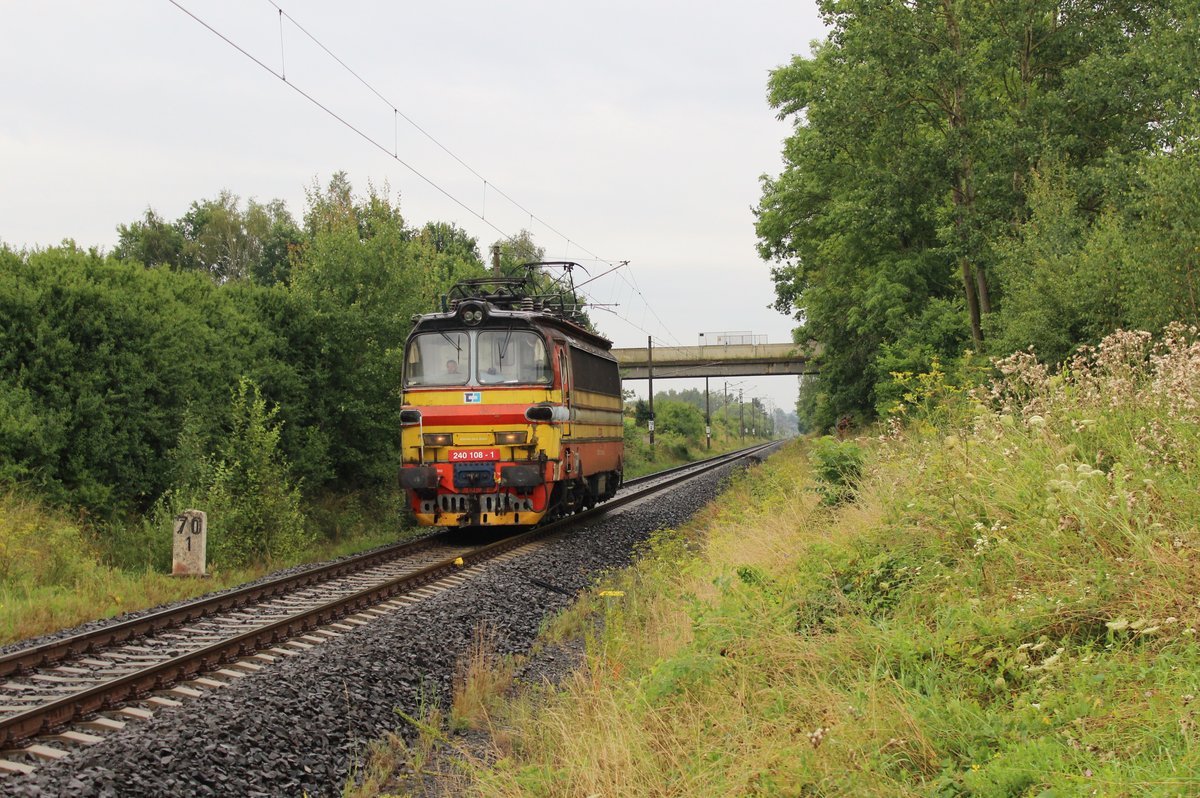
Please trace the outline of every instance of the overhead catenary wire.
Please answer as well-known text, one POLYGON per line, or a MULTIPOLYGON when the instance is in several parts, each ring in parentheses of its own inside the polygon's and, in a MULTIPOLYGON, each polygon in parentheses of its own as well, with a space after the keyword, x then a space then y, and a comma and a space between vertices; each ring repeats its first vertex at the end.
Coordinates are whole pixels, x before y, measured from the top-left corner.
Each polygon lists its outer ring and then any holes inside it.
POLYGON ((283 17, 283 12, 280 8, 279 15, 280 52, 281 69, 280 74, 282 80, 286 81, 286 62, 284 40, 283 17))
POLYGON ((240 46, 175 0, 167 0, 173 5, 263 69, 280 80, 307 100, 386 155, 392 158, 444 196, 509 240, 514 240, 514 237, 486 219, 473 209, 409 163, 388 151, 384 145, 302 89, 240 46))
POLYGON ((620 313, 605 305, 592 303, 588 306, 611 314, 652 339, 656 345, 664 346, 668 345, 664 340, 654 335, 642 326, 620 313))
MULTIPOLYGON (((275 70, 176 0, 167 0, 175 7, 268 73, 277 78, 305 99, 400 165, 459 207, 510 242, 517 238, 486 218, 486 194, 489 189, 529 216, 531 224, 535 221, 564 240, 568 252, 572 244, 591 260, 614 266, 614 261, 601 257, 565 234, 503 191, 421 126, 308 30, 274 0, 266 0, 277 12, 280 29, 280 71, 275 70), (383 144, 286 77, 283 24, 284 18, 372 93, 393 112, 394 141, 391 152, 383 144), (479 212, 398 155, 398 117, 403 119, 483 183, 484 202, 479 212)), ((653 308, 642 292, 631 272, 632 283, 619 270, 615 269, 619 278, 630 287, 667 335, 678 344, 683 345, 653 308)), ((614 313, 621 320, 649 335, 645 328, 622 315, 614 313)), ((599 304, 592 296, 585 294, 594 305, 599 304)), ((577 255, 574 260, 586 260, 577 255)))
MULTIPOLYGON (((409 116, 398 109, 397 105, 329 48, 274 0, 265 0, 278 11, 281 19, 285 17, 302 33, 380 100, 391 108, 395 114, 402 118, 474 176, 483 181, 484 217, 486 213, 486 197, 488 188, 529 216, 531 229, 534 221, 565 240, 564 259, 568 257, 572 244, 595 260, 613 265, 612 261, 599 257, 560 231, 517 201, 464 160, 409 116)), ((643 294, 631 270, 631 287, 670 338, 678 345, 683 345, 658 315, 643 294)))
POLYGON ((474 168, 413 119, 398 109, 396 104, 337 55, 286 11, 274 0, 265 1, 278 10, 281 18, 285 18, 367 89, 419 132, 469 172, 484 183, 485 191, 489 188, 531 218, 531 222, 536 221, 556 235, 579 247, 578 242, 572 242, 566 235, 524 206, 474 168))

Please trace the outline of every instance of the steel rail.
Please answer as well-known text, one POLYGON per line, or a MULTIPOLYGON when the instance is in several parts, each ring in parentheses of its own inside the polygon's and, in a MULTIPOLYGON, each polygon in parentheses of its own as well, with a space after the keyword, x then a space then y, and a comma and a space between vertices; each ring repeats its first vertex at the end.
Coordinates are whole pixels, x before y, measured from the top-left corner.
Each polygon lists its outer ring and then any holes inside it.
MULTIPOLYGON (((428 566, 420 570, 359 591, 328 603, 153 665, 147 668, 0 720, 0 749, 13 747, 27 739, 48 733, 87 716, 116 706, 245 656, 372 606, 539 539, 556 533, 615 508, 631 503, 731 462, 750 456, 773 444, 769 443, 690 464, 690 468, 671 469, 668 478, 628 495, 614 498, 597 507, 482 547, 463 555, 428 566)), ((438 536, 421 539, 428 542, 438 536)), ((640 477, 638 482, 650 481, 640 477)))
MULTIPOLYGON (((250 603, 295 591, 300 588, 327 581, 429 548, 449 537, 450 531, 444 531, 411 541, 396 544, 365 554, 310 568, 301 572, 198 599, 176 607, 161 610, 124 621, 119 621, 91 631, 49 641, 0 656, 0 678, 31 672, 95 650, 173 628, 250 603)), ((682 465, 626 481, 623 486, 630 487, 727 457, 730 453, 682 465)))
POLYGON ((314 567, 301 572, 221 593, 103 627, 16 651, 0 657, 0 679, 54 665, 72 657, 193 622, 205 617, 237 608, 246 604, 292 592, 298 589, 328 581, 430 548, 448 536, 449 532, 444 531, 411 541, 396 544, 365 554, 314 567))

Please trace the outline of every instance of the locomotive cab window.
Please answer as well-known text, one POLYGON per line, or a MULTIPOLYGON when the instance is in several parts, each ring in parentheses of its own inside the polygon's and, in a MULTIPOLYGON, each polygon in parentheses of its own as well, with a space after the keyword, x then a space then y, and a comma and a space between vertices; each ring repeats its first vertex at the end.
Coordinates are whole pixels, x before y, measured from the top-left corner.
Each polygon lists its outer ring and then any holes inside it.
POLYGON ((578 390, 593 392, 613 396, 621 396, 621 380, 616 362, 572 346, 570 350, 571 370, 574 381, 574 387, 578 390))
POLYGON ((486 330, 479 332, 477 340, 478 376, 480 385, 503 384, 526 384, 535 383, 548 384, 551 380, 551 370, 544 339, 536 333, 509 328, 504 330, 486 330))
POLYGON ((470 371, 469 354, 469 335, 465 332, 452 331, 429 333, 418 335, 410 342, 405 361, 405 385, 412 386, 462 385, 467 383, 470 371))

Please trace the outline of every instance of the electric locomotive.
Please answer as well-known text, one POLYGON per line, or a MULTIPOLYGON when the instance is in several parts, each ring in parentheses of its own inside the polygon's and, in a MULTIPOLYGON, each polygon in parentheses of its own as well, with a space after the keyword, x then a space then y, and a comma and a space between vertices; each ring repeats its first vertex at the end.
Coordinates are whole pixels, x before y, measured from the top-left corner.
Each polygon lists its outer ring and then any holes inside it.
POLYGON ((610 341, 584 328, 562 294, 538 293, 534 276, 544 265, 563 266, 569 271, 576 263, 527 263, 528 277, 497 277, 462 281, 443 299, 441 312, 418 316, 405 348, 401 418, 402 467, 399 477, 419 524, 446 526, 526 526, 583 509, 613 496, 621 483, 624 457, 621 382, 610 341))

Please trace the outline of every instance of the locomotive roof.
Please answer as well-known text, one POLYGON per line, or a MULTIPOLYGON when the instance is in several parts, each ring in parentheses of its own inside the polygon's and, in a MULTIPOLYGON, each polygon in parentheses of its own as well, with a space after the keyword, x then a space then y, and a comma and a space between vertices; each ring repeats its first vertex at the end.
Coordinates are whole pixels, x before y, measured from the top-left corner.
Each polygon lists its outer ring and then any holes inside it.
POLYGON ((463 280, 455 284, 442 300, 442 311, 421 315, 415 319, 414 334, 424 329, 442 330, 469 327, 484 329, 497 326, 510 327, 517 323, 540 329, 551 328, 565 334, 574 343, 582 342, 604 353, 608 353, 612 345, 610 340, 583 327, 577 320, 582 315, 576 305, 567 303, 567 294, 576 302, 572 274, 573 268, 584 268, 571 261, 542 261, 523 264, 525 276, 493 276, 463 280), (537 276, 542 275, 545 267, 561 268, 564 273, 548 286, 539 284, 537 276), (473 324, 464 321, 462 311, 467 307, 485 309, 486 320, 476 319, 473 324), (563 286, 565 290, 554 291, 555 286, 563 286))
POLYGON ((521 326, 537 329, 548 329, 558 331, 576 343, 581 341, 607 354, 613 345, 610 340, 585 328, 571 320, 544 311, 514 310, 501 309, 484 300, 475 300, 487 307, 487 319, 477 326, 469 326, 464 323, 457 309, 445 312, 423 314, 417 318, 411 334, 427 331, 455 329, 491 329, 521 326))

